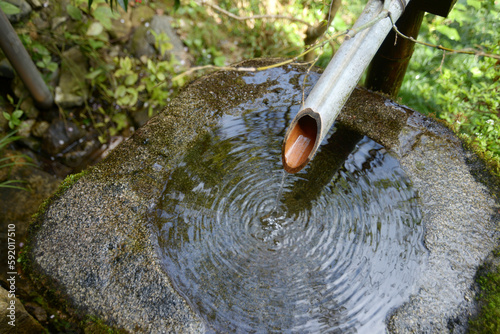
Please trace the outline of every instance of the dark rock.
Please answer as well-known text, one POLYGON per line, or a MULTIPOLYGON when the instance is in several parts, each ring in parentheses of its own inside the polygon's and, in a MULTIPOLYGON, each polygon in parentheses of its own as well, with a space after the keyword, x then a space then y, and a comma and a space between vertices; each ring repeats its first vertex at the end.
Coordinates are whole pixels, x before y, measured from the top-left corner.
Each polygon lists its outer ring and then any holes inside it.
POLYGON ((41 1, 39 0, 27 0, 29 4, 30 4, 32 8, 38 9, 42 7, 43 5, 41 1))
POLYGON ((31 119, 35 119, 39 116, 39 111, 34 104, 33 100, 31 97, 27 97, 22 101, 20 105, 20 109, 23 110, 23 111, 27 118, 31 119))
POLYGON ((132 27, 138 27, 144 25, 144 23, 150 21, 155 14, 154 10, 148 6, 137 6, 131 10, 131 15, 130 19, 132 27))
POLYGON ((22 137, 28 137, 31 132, 31 130, 36 121, 35 119, 29 119, 22 121, 18 128, 17 136, 18 135, 22 137))
POLYGON ((66 121, 54 119, 48 129, 43 136, 43 143, 42 147, 49 155, 54 156, 63 151, 67 147, 71 144, 83 137, 86 133, 80 127, 70 121, 66 121))
POLYGON ((134 32, 131 39, 131 52, 135 57, 139 58, 143 56, 149 57, 153 57, 156 53, 155 48, 147 41, 149 40, 148 35, 150 35, 149 28, 143 26, 139 26, 134 32))
POLYGON ((49 129, 50 125, 49 123, 45 121, 40 121, 42 122, 36 122, 32 128, 31 131, 32 135, 36 137, 43 137, 44 133, 49 129))
POLYGON ((85 76, 88 71, 88 64, 87 60, 78 47, 73 47, 63 53, 62 60, 61 73, 58 86, 56 87, 55 100, 56 104, 63 108, 68 108, 83 105, 89 94, 89 90, 88 85, 85 79, 85 76))
POLYGON ((5 58, 0 61, 0 77, 11 79, 14 78, 15 74, 14 70, 7 58, 5 58))
POLYGON ((28 313, 19 299, 11 296, 7 290, 0 286, 0 333, 4 334, 12 333, 12 334, 16 333, 20 334, 43 333, 45 329, 28 313), (9 307, 13 307, 14 309, 11 314, 9 307))
POLYGON ((78 144, 71 148, 68 152, 64 152, 57 157, 61 156, 60 159, 64 164, 70 167, 77 168, 84 168, 87 164, 87 159, 96 151, 100 148, 101 144, 98 139, 94 139, 86 140, 82 137, 78 142, 78 144))
POLYGON ((64 16, 60 16, 62 17, 54 17, 51 22, 51 29, 54 30, 58 29, 60 26, 68 20, 68 17, 64 16))
POLYGON ((32 151, 35 152, 36 152, 40 151, 41 147, 41 143, 40 139, 34 137, 28 136, 30 137, 24 137, 18 140, 21 143, 32 151))
POLYGON ((32 19, 32 21, 33 23, 37 29, 37 30, 41 31, 49 28, 50 26, 49 22, 48 22, 40 17, 38 16, 37 16, 32 19))
POLYGON ((46 323, 48 319, 46 310, 42 307, 36 303, 32 302, 28 302, 24 304, 25 309, 39 322, 42 323, 46 323))

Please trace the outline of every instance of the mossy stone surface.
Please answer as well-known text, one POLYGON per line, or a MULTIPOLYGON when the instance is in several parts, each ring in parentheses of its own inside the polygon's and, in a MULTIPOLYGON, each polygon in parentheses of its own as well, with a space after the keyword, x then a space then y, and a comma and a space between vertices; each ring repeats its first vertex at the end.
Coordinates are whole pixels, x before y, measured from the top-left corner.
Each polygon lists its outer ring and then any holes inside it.
MULTIPOLYGON (((31 230, 29 249, 30 274, 34 277, 43 277, 49 286, 60 291, 74 308, 107 324, 136 333, 155 333, 168 332, 200 333, 206 331, 206 325, 174 288, 163 268, 147 214, 154 210, 172 170, 198 138, 212 129, 223 114, 245 113, 246 107, 280 103, 300 106, 306 67, 287 66, 256 73, 217 72, 194 81, 161 113, 152 119, 105 159, 52 199, 38 216, 31 230)), ((480 263, 498 243, 498 217, 493 214, 499 207, 489 189, 472 175, 468 159, 472 155, 448 129, 412 110, 396 104, 387 98, 364 89, 355 89, 338 120, 346 126, 365 134, 383 145, 397 157, 419 193, 424 223, 427 230, 424 242, 429 251, 428 262, 417 283, 421 292, 388 316, 388 329, 394 333, 415 332, 440 332, 448 330, 451 320, 458 332, 465 330, 468 316, 475 308, 474 276, 480 263)), ((258 60, 240 64, 247 67, 267 65, 277 60, 258 60)), ((314 71, 308 77, 306 95, 320 75, 314 71)))

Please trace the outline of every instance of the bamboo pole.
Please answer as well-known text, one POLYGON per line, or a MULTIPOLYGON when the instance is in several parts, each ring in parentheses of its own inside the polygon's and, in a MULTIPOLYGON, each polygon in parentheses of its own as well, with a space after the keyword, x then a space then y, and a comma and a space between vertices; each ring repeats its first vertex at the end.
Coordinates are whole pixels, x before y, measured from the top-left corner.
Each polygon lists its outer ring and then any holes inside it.
POLYGON ((16 71, 38 106, 45 109, 52 107, 54 102, 53 97, 28 53, 22 44, 4 12, 0 8, 0 47, 16 71))
POLYGON ((393 0, 389 3, 384 3, 379 0, 370 0, 364 9, 347 38, 342 44, 305 101, 300 111, 292 121, 285 135, 282 150, 282 160, 285 171, 292 173, 296 173, 306 166, 309 161, 313 158, 320 144, 328 132, 367 67, 387 35, 391 31, 393 24, 401 15, 410 0, 393 0))

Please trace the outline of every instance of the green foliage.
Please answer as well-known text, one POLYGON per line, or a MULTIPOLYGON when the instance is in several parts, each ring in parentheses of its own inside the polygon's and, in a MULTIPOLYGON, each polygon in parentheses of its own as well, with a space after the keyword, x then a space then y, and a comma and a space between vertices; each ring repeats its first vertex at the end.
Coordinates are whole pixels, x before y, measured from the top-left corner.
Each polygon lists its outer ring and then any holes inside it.
POLYGON ((143 85, 136 86, 138 79, 138 75, 132 67, 135 63, 134 59, 127 57, 115 58, 114 60, 119 67, 114 73, 114 77, 118 80, 118 84, 114 91, 114 93, 108 90, 108 94, 113 96, 117 104, 122 107, 134 107, 137 103, 140 92, 145 89, 143 85))
POLYGON ((15 129, 16 127, 20 125, 21 121, 20 118, 22 117, 23 113, 23 111, 18 109, 14 111, 13 110, 12 114, 6 113, 8 112, 3 111, 3 115, 8 122, 8 124, 11 129, 15 129))
MULTIPOLYGON (((119 5, 126 11, 127 11, 128 5, 128 0, 104 0, 111 6, 111 10, 112 9, 116 8, 117 5, 119 5)), ((88 6, 89 10, 91 9, 92 5, 94 2, 94 0, 88 0, 88 6)))
MULTIPOLYGON (((421 112, 434 115, 439 118, 445 120, 454 131, 484 152, 492 152, 494 160, 500 161, 500 144, 498 140, 500 133, 500 103, 498 99, 500 92, 500 63, 492 58, 445 54, 444 60, 442 51, 422 46, 417 46, 401 89, 402 102, 421 112)), ((493 1, 459 0, 447 19, 430 15, 425 16, 419 39, 434 44, 438 44, 455 49, 480 46, 486 53, 500 54, 500 25, 498 18, 500 3, 493 1)))
POLYGON ((33 60, 37 66, 44 76, 44 79, 47 83, 49 75, 56 72, 59 66, 57 62, 54 61, 51 52, 44 45, 37 41, 32 40, 29 35, 25 34, 19 36, 21 41, 31 56, 33 60))
POLYGON ((0 9, 7 15, 14 15, 20 13, 20 9, 12 4, 8 2, 0 0, 0 9))
MULTIPOLYGON (((289 20, 273 19, 237 20, 222 14, 209 14, 206 7, 199 6, 193 1, 182 6, 175 12, 176 23, 184 42, 195 59, 196 65, 215 65, 220 66, 246 59, 261 57, 284 57, 298 55, 303 47, 302 34, 306 27, 303 23, 294 22, 289 20)), ((288 3, 284 2, 279 5, 284 7, 278 14, 293 17, 302 17, 305 11, 317 20, 322 18, 323 14, 318 15, 316 8, 322 8, 322 4, 300 1, 288 3), (313 10, 309 10, 312 5, 313 10)), ((260 1, 252 0, 245 6, 244 10, 240 10, 233 1, 219 1, 217 5, 235 15, 251 16, 268 14, 266 4, 260 1)))
POLYGON ((165 33, 161 32, 162 33, 157 33, 153 30, 150 30, 151 34, 154 36, 155 40, 155 47, 159 52, 161 56, 164 56, 166 51, 171 50, 173 47, 171 43, 170 42, 170 38, 165 33))

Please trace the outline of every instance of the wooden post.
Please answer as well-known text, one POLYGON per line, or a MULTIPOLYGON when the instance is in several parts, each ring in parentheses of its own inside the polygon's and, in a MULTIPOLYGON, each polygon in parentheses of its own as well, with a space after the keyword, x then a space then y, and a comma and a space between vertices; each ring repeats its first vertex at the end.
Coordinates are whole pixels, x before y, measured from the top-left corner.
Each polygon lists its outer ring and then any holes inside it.
MULTIPOLYGON (((395 31, 391 31, 388 35, 370 64, 365 81, 365 86, 372 90, 382 92, 394 98, 397 97, 404 78, 405 73, 414 50, 414 43, 409 40, 398 36, 396 40, 395 31)), ((442 16, 447 16, 449 12, 452 8, 456 0, 412 0, 402 15, 396 23, 399 30, 405 35, 417 38, 421 25, 425 11, 442 16)))

